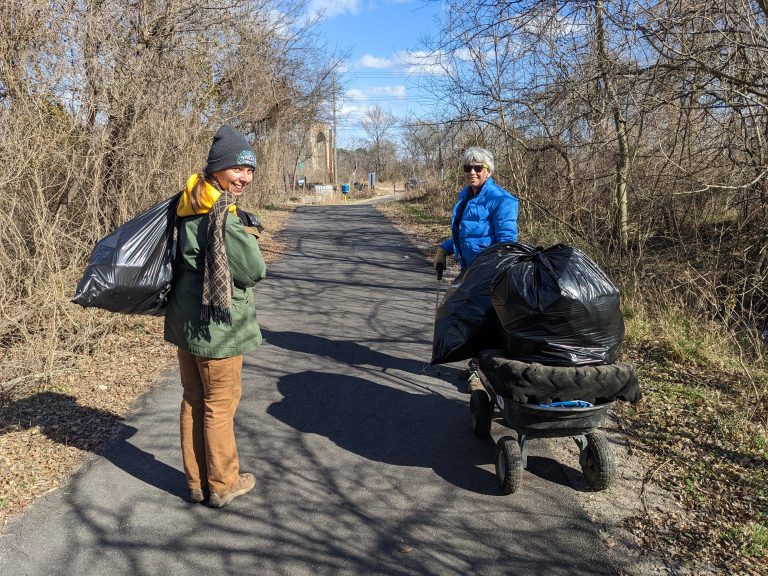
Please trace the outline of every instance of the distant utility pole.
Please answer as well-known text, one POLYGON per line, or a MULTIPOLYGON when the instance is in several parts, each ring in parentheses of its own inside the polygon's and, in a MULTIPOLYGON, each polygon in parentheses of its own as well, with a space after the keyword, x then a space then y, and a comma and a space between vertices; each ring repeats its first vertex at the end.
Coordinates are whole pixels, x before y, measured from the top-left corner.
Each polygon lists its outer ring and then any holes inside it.
POLYGON ((337 136, 336 113, 336 77, 334 74, 333 81, 333 95, 332 93, 333 101, 333 105, 332 116, 333 120, 332 135, 332 165, 333 167, 332 172, 334 189, 338 189, 337 159, 337 145, 336 140, 337 136))

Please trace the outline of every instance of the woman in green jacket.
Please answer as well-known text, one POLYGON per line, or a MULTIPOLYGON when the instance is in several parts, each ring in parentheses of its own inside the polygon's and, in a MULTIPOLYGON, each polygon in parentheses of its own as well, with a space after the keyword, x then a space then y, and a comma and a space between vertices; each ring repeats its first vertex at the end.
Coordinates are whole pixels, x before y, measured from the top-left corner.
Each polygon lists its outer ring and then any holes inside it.
POLYGON ((266 275, 266 267, 260 252, 255 230, 245 226, 237 215, 236 204, 238 198, 252 181, 257 159, 247 140, 232 127, 222 126, 214 137, 205 169, 189 178, 178 203, 179 234, 173 286, 165 316, 164 338, 177 346, 183 392, 180 420, 182 456, 191 502, 203 502, 208 492, 210 505, 219 509, 254 488, 255 478, 251 473, 240 473, 234 433, 234 417, 241 395, 242 354, 256 348, 262 342, 253 299, 253 286, 266 275))

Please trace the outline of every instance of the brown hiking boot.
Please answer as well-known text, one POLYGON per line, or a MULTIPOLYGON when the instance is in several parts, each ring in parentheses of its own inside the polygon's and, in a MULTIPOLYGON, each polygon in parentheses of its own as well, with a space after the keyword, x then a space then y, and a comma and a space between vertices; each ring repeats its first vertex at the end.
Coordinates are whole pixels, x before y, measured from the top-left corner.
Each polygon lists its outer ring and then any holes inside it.
POLYGON ((190 490, 190 501, 194 503, 202 503, 205 499, 205 494, 203 488, 194 488, 190 490))
POLYGON ((221 508, 230 504, 233 499, 246 493, 253 489, 255 485, 255 478, 253 474, 249 473, 244 473, 239 475, 239 481, 233 489, 227 492, 219 493, 211 492, 209 500, 210 505, 215 508, 221 508))
POLYGON ((477 390, 481 390, 484 391, 485 389, 479 376, 476 372, 472 372, 467 382, 468 387, 470 392, 477 390))

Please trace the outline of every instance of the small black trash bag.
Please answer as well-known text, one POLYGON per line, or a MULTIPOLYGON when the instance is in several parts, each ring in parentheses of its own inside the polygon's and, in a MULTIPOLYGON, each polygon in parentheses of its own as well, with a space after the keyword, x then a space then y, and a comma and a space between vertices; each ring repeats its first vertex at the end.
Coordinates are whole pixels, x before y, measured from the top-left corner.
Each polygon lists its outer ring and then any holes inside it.
POLYGON ((249 226, 254 228, 260 233, 264 232, 264 227, 261 222, 259 218, 255 214, 242 210, 238 206, 237 210, 237 214, 240 218, 242 222, 245 226, 249 226))
POLYGON ((499 325, 491 300, 491 285, 496 276, 523 256, 536 253, 533 247, 518 243, 503 243, 494 245, 481 252, 463 274, 457 277, 448 289, 436 312, 431 364, 447 363, 476 357, 480 351, 491 348, 504 348, 504 336, 499 325))
POLYGON ((613 363, 619 355, 624 335, 624 322, 620 307, 620 295, 618 289, 601 269, 585 254, 577 248, 561 244, 522 258, 499 275, 492 286, 492 302, 506 337, 506 355, 516 360, 556 366, 576 366, 613 363))
POLYGON ((95 307, 114 312, 130 314, 163 315, 171 285, 175 247, 174 229, 176 209, 180 194, 176 194, 122 225, 96 244, 72 301, 85 307, 95 307))

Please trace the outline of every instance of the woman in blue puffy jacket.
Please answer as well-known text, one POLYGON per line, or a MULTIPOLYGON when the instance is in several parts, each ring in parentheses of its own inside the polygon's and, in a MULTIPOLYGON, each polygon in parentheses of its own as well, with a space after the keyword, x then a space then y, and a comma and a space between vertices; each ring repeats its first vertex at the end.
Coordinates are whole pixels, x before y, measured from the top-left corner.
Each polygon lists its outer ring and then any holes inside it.
POLYGON ((462 272, 469 267, 479 253, 486 248, 497 243, 516 242, 518 235, 518 199, 495 183, 491 176, 494 169, 493 156, 489 151, 479 147, 470 147, 463 154, 462 161, 466 185, 459 193, 457 202, 453 209, 451 238, 439 245, 434 261, 434 266, 438 273, 445 269, 448 254, 454 254, 462 272))

